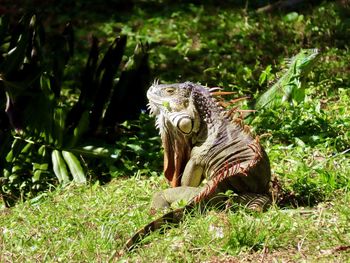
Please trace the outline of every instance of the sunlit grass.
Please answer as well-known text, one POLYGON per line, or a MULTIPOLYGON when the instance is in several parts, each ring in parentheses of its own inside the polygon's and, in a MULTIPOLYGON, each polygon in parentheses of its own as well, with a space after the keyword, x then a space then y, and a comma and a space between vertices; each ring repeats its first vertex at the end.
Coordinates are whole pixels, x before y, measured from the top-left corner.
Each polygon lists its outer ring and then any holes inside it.
POLYGON ((331 258, 335 256, 345 260, 349 254, 346 250, 341 252, 340 248, 350 243, 350 209, 348 205, 350 195, 346 188, 334 195, 332 199, 312 207, 284 208, 273 207, 265 213, 253 213, 240 208, 224 211, 208 209, 205 213, 195 212, 192 216, 188 215, 178 227, 171 228, 163 234, 153 233, 141 247, 128 254, 119 254, 123 244, 133 232, 157 216, 150 214, 148 206, 151 193, 162 185, 159 178, 153 177, 151 181, 145 178, 115 180, 106 186, 71 186, 49 194, 36 203, 22 203, 11 209, 2 210, 0 216, 0 238, 1 262, 20 262, 27 261, 64 262, 101 261, 128 259, 143 262, 156 259, 163 262, 178 261, 195 262, 221 258, 241 259, 250 258, 257 260, 263 256, 277 259, 281 257, 291 260, 311 260, 331 258))

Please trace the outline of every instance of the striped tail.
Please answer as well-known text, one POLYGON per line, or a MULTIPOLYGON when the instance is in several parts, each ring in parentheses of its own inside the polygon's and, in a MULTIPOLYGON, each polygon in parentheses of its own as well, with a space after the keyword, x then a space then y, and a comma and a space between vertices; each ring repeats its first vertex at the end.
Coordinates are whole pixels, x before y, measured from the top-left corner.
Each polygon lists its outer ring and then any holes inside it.
POLYGON ((233 201, 238 204, 243 205, 247 208, 254 211, 261 212, 266 211, 267 208, 271 206, 272 202, 271 198, 269 195, 265 194, 245 193, 241 194, 240 194, 233 197, 233 201))

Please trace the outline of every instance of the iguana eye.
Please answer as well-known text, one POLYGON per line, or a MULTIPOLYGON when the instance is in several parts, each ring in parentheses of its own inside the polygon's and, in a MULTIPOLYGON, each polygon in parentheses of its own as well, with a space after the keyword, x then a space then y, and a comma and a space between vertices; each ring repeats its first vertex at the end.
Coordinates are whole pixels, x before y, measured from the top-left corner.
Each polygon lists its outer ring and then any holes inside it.
POLYGON ((175 91, 175 89, 173 88, 166 88, 165 90, 167 94, 172 95, 175 91))

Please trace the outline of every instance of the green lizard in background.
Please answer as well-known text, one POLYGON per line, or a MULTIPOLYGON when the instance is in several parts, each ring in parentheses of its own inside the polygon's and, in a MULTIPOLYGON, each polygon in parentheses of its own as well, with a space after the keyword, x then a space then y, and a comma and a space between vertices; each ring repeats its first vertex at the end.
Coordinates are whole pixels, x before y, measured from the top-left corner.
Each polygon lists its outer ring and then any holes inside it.
POLYGON ((255 104, 255 109, 258 110, 265 108, 270 108, 278 106, 286 102, 291 104, 300 102, 304 100, 305 94, 305 85, 303 79, 309 73, 311 68, 313 67, 319 56, 319 52, 318 49, 303 49, 296 55, 289 60, 289 66, 287 70, 279 80, 270 88, 260 96, 257 100, 255 104))

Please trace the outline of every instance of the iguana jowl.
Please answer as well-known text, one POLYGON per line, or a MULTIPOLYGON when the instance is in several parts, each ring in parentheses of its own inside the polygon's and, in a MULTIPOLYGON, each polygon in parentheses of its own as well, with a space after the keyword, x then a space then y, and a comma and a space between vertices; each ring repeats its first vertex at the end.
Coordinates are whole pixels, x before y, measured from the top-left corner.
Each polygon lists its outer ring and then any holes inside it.
POLYGON ((184 211, 190 209, 197 203, 203 201, 208 201, 219 194, 231 190, 238 194, 238 202, 244 202, 251 206, 262 206, 270 201, 269 194, 269 184, 271 176, 269 160, 267 155, 256 138, 238 122, 231 119, 224 110, 220 108, 212 97, 209 88, 189 82, 174 84, 162 84, 154 83, 147 92, 151 114, 156 115, 156 124, 160 131, 164 152, 164 172, 172 187, 156 194, 153 199, 152 206, 158 208, 170 206, 174 202, 185 199, 189 202, 185 207, 174 210, 149 224, 140 230, 126 243, 125 248, 129 250, 144 236, 168 222, 177 222, 183 215, 184 211))

